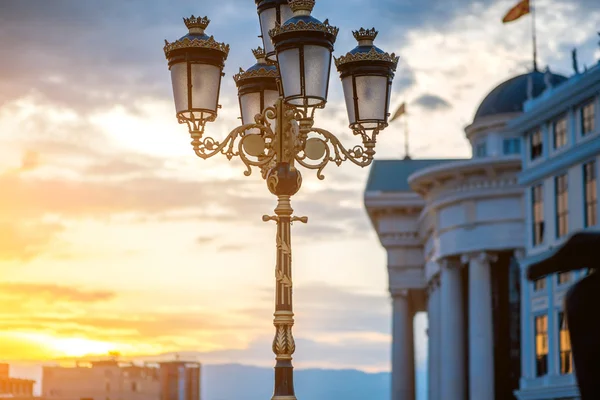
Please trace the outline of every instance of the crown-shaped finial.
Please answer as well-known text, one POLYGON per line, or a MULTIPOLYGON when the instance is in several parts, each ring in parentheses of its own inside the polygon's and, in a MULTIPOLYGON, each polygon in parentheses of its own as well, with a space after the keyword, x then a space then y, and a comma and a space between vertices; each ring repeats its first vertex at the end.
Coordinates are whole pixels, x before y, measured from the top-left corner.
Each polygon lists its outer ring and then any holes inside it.
POLYGON ((189 18, 184 18, 184 22, 186 26, 190 31, 195 30, 200 32, 201 34, 206 29, 210 22, 210 21, 207 16, 203 17, 196 17, 193 15, 189 18))
POLYGON ((366 40, 370 41, 374 41, 378 34, 378 31, 375 30, 375 28, 369 29, 365 29, 361 27, 358 31, 354 31, 352 32, 356 40, 360 42, 360 41, 364 41, 366 40))
POLYGON ((260 47, 256 48, 258 49, 252 49, 252 51, 257 61, 260 61, 265 59, 266 58, 266 54, 264 49, 260 47))
POLYGON ((309 13, 312 12, 313 9, 315 5, 315 0, 288 0, 288 3, 292 11, 295 13, 299 11, 305 11, 309 13))

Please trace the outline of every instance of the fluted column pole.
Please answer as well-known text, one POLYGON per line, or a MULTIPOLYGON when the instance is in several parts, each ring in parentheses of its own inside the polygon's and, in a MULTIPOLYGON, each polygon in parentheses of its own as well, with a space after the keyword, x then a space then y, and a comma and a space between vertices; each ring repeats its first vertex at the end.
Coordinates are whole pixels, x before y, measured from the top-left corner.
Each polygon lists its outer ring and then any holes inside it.
POLYGON ((465 373, 464 321, 461 269, 460 263, 456 260, 444 259, 441 263, 441 350, 441 392, 444 400, 466 400, 465 373))
POLYGON ((275 216, 263 216, 264 221, 274 220, 277 224, 276 245, 276 260, 275 275, 276 279, 275 302, 274 324, 276 331, 272 346, 272 349, 276 356, 274 393, 271 400, 296 400, 293 378, 292 356, 295 351, 295 344, 292 332, 294 321, 292 298, 292 262, 291 239, 291 223, 295 221, 307 223, 307 217, 294 217, 291 205, 291 197, 300 190, 302 182, 302 177, 299 171, 295 168, 292 154, 288 148, 292 142, 293 137, 289 121, 285 118, 283 100, 279 99, 276 105, 277 134, 276 141, 278 162, 266 172, 266 183, 269 191, 277 197, 277 205, 275 209, 275 216))
POLYGON ((415 387, 414 381, 415 377, 414 370, 413 321, 408 293, 409 294, 408 290, 392 291, 393 307, 393 314, 392 333, 393 337, 392 346, 392 400, 415 400, 414 386, 415 387))
POLYGON ((428 396, 428 400, 442 400, 441 389, 441 378, 440 374, 441 360, 440 356, 441 344, 441 319, 440 277, 438 273, 431 279, 428 286, 428 396))
POLYGON ((485 252, 463 255, 461 262, 469 264, 469 388, 470 399, 494 399, 495 394, 494 363, 493 313, 492 302, 491 271, 491 264, 497 260, 497 256, 485 252))

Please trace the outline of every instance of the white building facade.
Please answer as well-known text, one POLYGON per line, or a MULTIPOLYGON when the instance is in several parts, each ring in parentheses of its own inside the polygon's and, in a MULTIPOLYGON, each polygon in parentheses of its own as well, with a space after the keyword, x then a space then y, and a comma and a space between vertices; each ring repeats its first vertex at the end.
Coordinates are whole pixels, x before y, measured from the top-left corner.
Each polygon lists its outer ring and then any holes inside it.
POLYGON ((558 328, 562 313, 562 295, 581 273, 547 279, 545 284, 527 282, 524 273, 528 265, 542 257, 545 251, 561 242, 566 235, 595 221, 597 204, 596 164, 591 168, 588 163, 600 155, 598 103, 600 67, 570 78, 537 71, 515 77, 496 87, 479 106, 472 124, 465 129, 475 157, 464 160, 383 160, 374 162, 365 193, 365 206, 386 252, 393 311, 392 382, 392 400, 411 400, 415 398, 414 371, 413 319, 416 312, 426 311, 429 319, 428 380, 428 400, 568 399, 578 396, 571 368, 562 364, 570 362, 569 334, 558 328), (543 180, 544 199, 551 199, 559 192, 560 218, 549 200, 542 207, 532 204, 532 194, 543 180), (558 128, 557 150, 550 146, 548 126, 558 128), (544 231, 544 240, 534 245, 534 232, 544 231), (542 132, 543 149, 539 157, 539 134, 533 132, 539 128, 542 132), (580 134, 582 123, 584 106, 586 133, 580 134), (563 120, 555 120, 566 114, 566 135, 563 120), (569 179, 557 178, 564 170, 569 179), (561 237, 553 235, 560 224, 561 237), (531 160, 532 145, 537 159, 531 160), (590 129, 590 112, 595 125, 590 129), (546 370, 542 369, 545 350, 546 370), (538 221, 543 213, 544 223, 538 221))
POLYGON ((534 283, 528 282, 524 276, 528 266, 549 256, 551 251, 562 244, 569 235, 579 231, 598 228, 598 199, 600 194, 597 180, 600 155, 600 64, 584 73, 573 76, 566 82, 535 99, 525 103, 525 113, 511 122, 508 127, 523 136, 522 171, 518 179, 524 190, 524 201, 526 208, 526 256, 520 261, 522 273, 522 378, 517 396, 519 400, 540 399, 566 399, 577 398, 578 392, 574 375, 567 327, 563 311, 563 298, 569 287, 580 278, 588 274, 586 269, 547 277, 534 283))

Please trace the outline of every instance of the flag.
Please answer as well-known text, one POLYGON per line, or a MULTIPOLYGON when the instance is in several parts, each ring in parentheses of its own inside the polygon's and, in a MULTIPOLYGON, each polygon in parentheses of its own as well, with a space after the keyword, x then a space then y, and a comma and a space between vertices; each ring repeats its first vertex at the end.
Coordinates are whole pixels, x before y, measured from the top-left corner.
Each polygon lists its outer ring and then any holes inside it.
POLYGON ((516 20, 521 17, 529 13, 530 13, 530 0, 520 0, 519 3, 509 10, 507 14, 504 17, 502 21, 504 23, 510 22, 516 20))
POLYGON ((404 114, 406 113, 406 104, 404 101, 396 111, 392 117, 389 121, 390 123, 404 114))

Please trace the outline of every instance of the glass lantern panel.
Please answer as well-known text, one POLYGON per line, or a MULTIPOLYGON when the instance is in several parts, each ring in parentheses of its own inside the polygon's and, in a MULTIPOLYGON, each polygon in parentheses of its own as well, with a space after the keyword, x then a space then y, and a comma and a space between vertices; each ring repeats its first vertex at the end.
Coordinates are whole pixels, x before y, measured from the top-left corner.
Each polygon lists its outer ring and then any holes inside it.
POLYGON ((389 109, 391 102, 392 85, 393 79, 388 77, 387 90, 387 100, 385 112, 386 114, 389 113, 389 109))
POLYGON ((254 123, 254 115, 261 113, 260 106, 260 92, 256 92, 254 93, 249 93, 245 94, 240 97, 240 101, 242 118, 242 123, 247 124, 254 123))
MULTIPOLYGON (((277 56, 283 85, 284 97, 298 96, 301 95, 300 65, 299 54, 299 49, 295 48, 290 49, 279 52, 277 56)), ((299 104, 302 104, 301 100, 299 104)))
POLYGON ((265 108, 268 107, 272 107, 276 104, 277 100, 279 97, 279 92, 274 90, 266 90, 264 93, 264 104, 265 108))
MULTIPOLYGON (((328 84, 331 59, 331 52, 326 47, 311 45, 307 45, 304 49, 304 64, 306 96, 312 96, 321 98, 326 100, 326 96, 328 84)), ((307 104, 312 105, 320 103, 322 101, 315 99, 311 99, 307 104)))
POLYGON ((188 96, 187 73, 187 63, 181 63, 175 64, 171 66, 171 75, 173 90, 176 112, 178 113, 185 110, 189 110, 188 103, 188 96))
POLYGON ((379 120, 383 121, 385 118, 387 98, 387 94, 388 78, 384 76, 356 76, 356 85, 358 101, 358 122, 369 120, 379 120))
POLYGON ((294 16, 294 14, 288 4, 282 4, 280 7, 281 23, 282 25, 294 16))
POLYGON ((261 30, 263 38, 263 44, 265 48, 265 52, 268 53, 274 52, 274 46, 272 42, 271 38, 269 34, 269 30, 275 28, 276 20, 276 8, 270 8, 261 12, 260 16, 260 20, 261 30))
POLYGON ((192 93, 192 107, 195 109, 207 109, 216 112, 217 108, 218 99, 221 76, 221 70, 218 66, 194 63, 191 67, 192 93))
POLYGON ((355 109, 354 100, 353 77, 352 76, 348 76, 342 79, 342 83, 345 100, 348 115, 349 123, 353 125, 356 121, 355 109))

